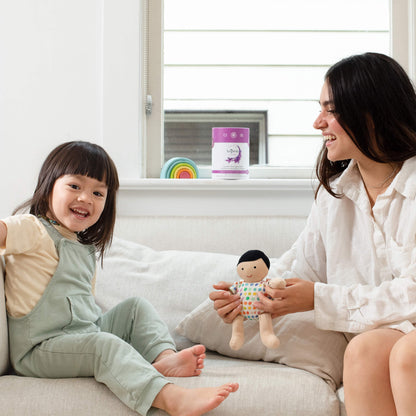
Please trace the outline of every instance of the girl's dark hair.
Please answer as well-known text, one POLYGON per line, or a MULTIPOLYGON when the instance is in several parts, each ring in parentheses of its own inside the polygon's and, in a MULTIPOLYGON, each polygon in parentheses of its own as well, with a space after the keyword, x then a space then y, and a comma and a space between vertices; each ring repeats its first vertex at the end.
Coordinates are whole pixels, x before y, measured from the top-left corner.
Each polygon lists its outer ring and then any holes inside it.
MULTIPOLYGON (((415 88, 403 68, 393 59, 385 55, 377 53, 366 53, 349 57, 333 65, 327 72, 325 77, 338 121, 361 152, 369 158, 377 162, 386 163, 400 163, 416 155, 416 99, 415 88)), ((322 185, 332 196, 339 197, 343 196, 334 193, 330 186, 330 181, 344 171, 351 160, 332 162, 328 160, 326 148, 324 144, 316 162, 316 174, 320 183, 315 195, 315 198, 322 185)))
POLYGON ((238 261, 237 265, 243 262, 251 261, 255 261, 259 259, 262 259, 265 263, 268 269, 270 268, 270 261, 267 255, 263 252, 259 250, 249 250, 242 255, 238 261))
POLYGON ((78 233, 78 239, 81 243, 95 245, 102 259, 106 247, 111 244, 116 216, 116 196, 119 185, 117 170, 113 161, 102 147, 96 144, 84 141, 71 141, 58 146, 48 155, 41 168, 38 178, 38 182, 32 198, 15 209, 14 214, 28 208, 30 213, 36 216, 46 216, 49 209, 50 196, 56 180, 65 175, 83 175, 106 183, 108 189, 104 209, 97 223, 85 230, 78 233))

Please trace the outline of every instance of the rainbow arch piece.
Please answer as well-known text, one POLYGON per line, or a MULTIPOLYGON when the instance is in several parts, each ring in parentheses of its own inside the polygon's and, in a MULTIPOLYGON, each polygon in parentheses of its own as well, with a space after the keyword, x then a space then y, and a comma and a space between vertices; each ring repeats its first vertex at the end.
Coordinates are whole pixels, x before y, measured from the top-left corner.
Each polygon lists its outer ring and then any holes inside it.
POLYGON ((198 168, 194 162, 190 159, 182 157, 176 157, 167 161, 164 165, 161 171, 160 178, 169 179, 194 179, 199 177, 199 172, 198 168))

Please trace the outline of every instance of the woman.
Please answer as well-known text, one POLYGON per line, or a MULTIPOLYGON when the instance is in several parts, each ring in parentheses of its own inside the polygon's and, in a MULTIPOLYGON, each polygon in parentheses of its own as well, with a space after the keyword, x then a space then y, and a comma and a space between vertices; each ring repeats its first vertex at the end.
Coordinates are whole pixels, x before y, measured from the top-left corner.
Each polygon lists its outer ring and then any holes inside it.
MULTIPOLYGON (((344 59, 328 69, 320 98, 321 111, 313 126, 322 131, 324 144, 318 159, 316 169, 319 185, 306 227, 290 251, 280 259, 282 267, 289 271, 288 286, 281 290, 266 289, 272 299, 262 296, 256 306, 275 317, 301 311, 314 310, 317 328, 345 332, 350 340, 344 359, 344 380, 346 409, 349 416, 413 415, 415 410, 416 380, 416 211, 416 96, 414 87, 405 72, 396 61, 382 54, 368 53, 344 59)), ((219 315, 226 322, 231 322, 239 314, 241 307, 237 298, 226 291, 227 283, 220 282, 210 296, 219 315)))

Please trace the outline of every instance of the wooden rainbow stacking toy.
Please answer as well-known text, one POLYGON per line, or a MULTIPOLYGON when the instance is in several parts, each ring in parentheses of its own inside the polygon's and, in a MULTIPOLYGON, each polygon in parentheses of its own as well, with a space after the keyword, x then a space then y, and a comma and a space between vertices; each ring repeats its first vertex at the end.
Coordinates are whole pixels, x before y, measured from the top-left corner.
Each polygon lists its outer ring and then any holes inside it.
POLYGON ((190 159, 182 157, 176 157, 167 161, 164 165, 161 171, 160 178, 169 179, 194 179, 199 177, 199 172, 198 168, 194 162, 190 159))

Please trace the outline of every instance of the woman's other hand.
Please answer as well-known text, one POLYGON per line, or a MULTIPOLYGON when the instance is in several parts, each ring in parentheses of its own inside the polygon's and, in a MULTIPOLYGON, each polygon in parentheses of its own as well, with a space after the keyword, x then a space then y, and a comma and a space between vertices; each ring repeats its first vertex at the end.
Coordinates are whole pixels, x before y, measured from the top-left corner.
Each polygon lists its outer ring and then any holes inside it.
POLYGON ((297 278, 286 279, 286 287, 282 289, 273 289, 266 285, 266 292, 267 296, 261 293, 259 294, 260 302, 254 303, 254 306, 260 310, 260 311, 270 313, 273 318, 285 315, 291 313, 302 312, 314 309, 314 283, 312 282, 297 278))

